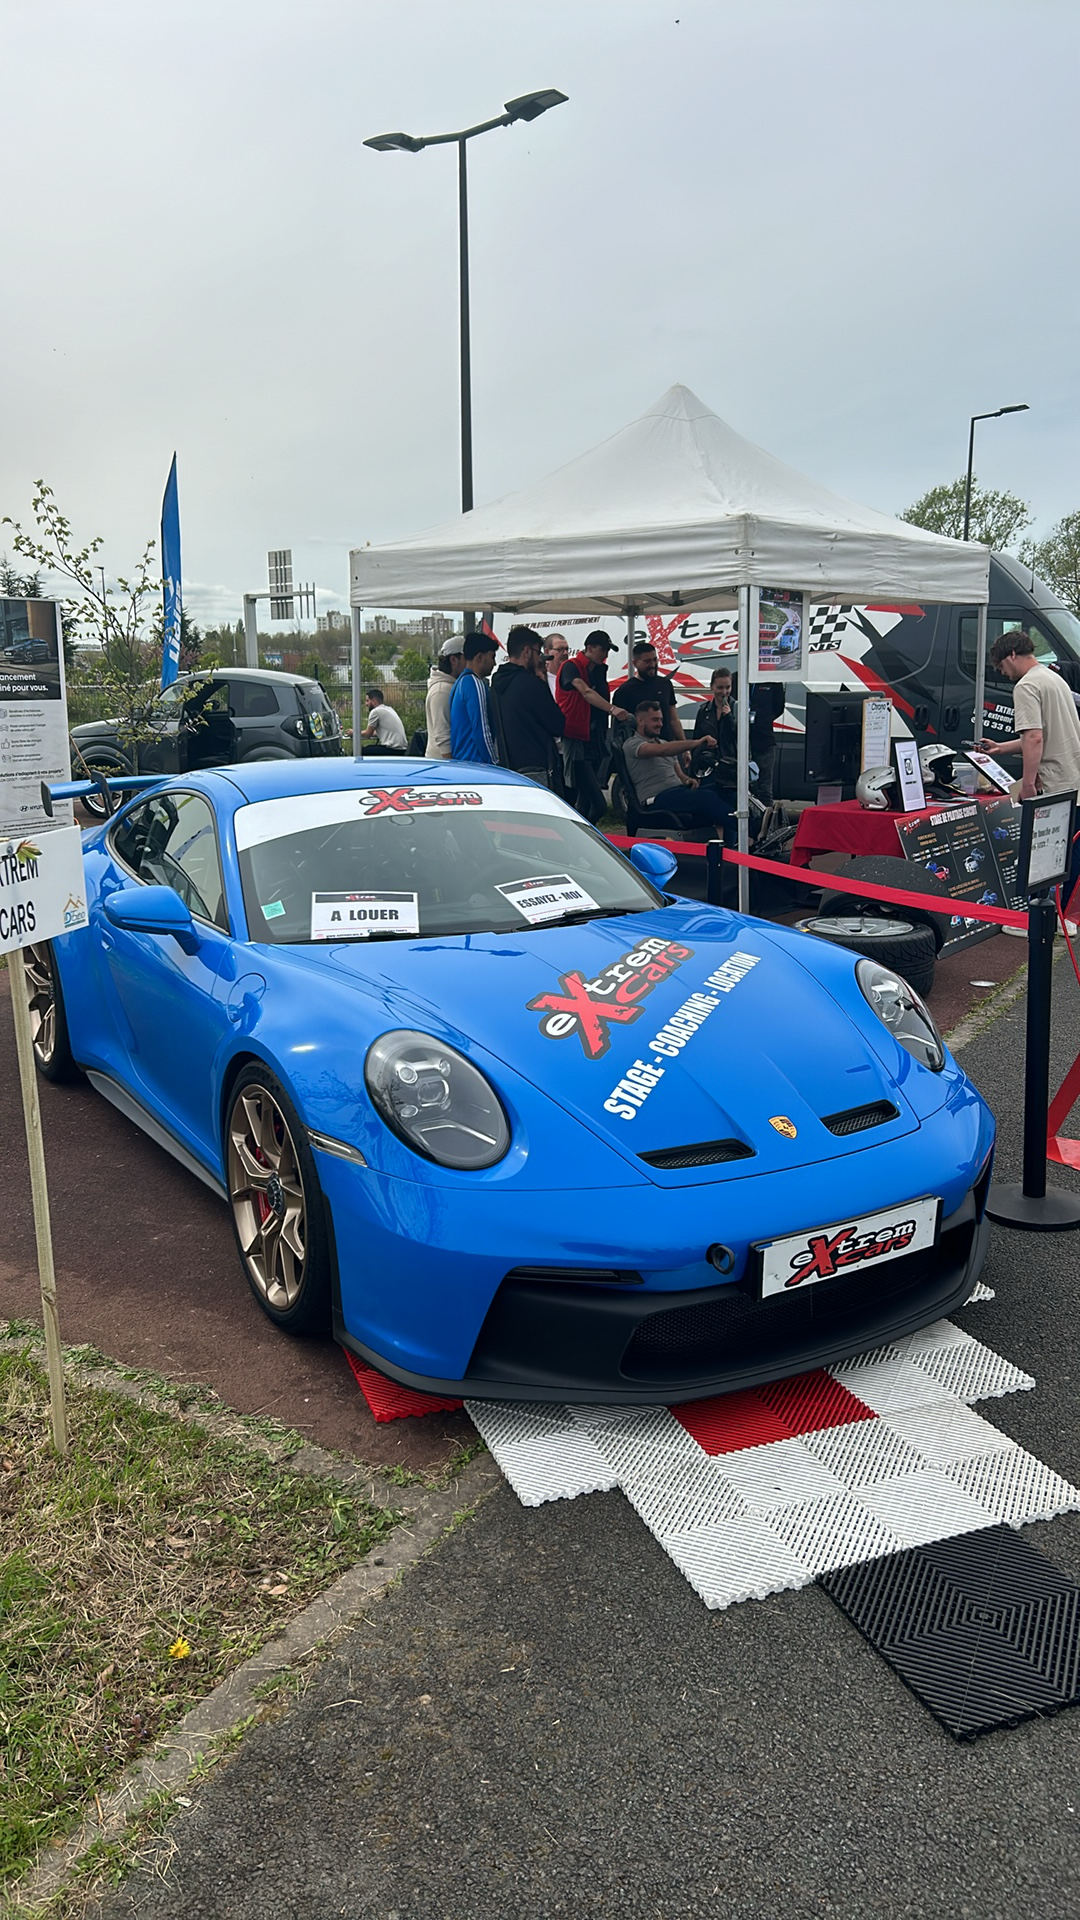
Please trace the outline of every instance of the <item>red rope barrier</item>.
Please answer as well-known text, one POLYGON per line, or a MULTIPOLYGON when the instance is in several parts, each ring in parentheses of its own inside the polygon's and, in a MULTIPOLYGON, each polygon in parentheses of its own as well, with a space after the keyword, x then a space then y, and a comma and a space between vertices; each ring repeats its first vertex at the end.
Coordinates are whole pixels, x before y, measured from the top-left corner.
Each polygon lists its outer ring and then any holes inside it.
POLYGON ((838 874, 792 868, 785 863, 770 861, 724 848, 722 857, 726 862, 771 874, 814 887, 848 893, 863 898, 876 899, 962 919, 983 921, 1002 926, 1013 926, 1027 930, 1027 913, 1005 908, 977 905, 932 894, 918 894, 857 880, 846 880, 838 874))

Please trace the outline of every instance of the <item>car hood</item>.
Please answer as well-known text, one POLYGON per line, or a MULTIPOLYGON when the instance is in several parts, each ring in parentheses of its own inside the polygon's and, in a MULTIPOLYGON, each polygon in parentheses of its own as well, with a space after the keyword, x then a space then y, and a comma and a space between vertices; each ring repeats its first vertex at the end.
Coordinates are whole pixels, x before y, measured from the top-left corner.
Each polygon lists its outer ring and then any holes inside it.
MULTIPOLYGON (((486 1053, 485 1069, 498 1084, 502 1063, 632 1159, 694 1143, 733 1139, 753 1150, 755 1162, 733 1160, 732 1172, 765 1172, 831 1157, 917 1128, 918 1117, 862 1031, 834 996, 787 947, 792 936, 725 912, 679 904, 653 913, 499 936, 480 935, 289 950, 301 962, 377 993, 388 1026, 416 1027, 486 1053), (822 1124, 826 1116, 889 1101, 898 1115, 861 1136, 837 1135, 822 1124)), ((674 1171, 678 1178, 715 1178, 714 1172, 674 1171)), ((843 982, 863 1007, 858 987, 843 982)), ((893 1044, 882 1029, 883 1053, 893 1044)))

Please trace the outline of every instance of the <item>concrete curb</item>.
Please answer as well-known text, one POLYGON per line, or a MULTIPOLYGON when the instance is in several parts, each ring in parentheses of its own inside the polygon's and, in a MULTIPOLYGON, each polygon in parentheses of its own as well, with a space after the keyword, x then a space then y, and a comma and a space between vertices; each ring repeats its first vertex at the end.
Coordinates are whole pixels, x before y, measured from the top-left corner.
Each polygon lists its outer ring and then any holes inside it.
MULTIPOLYGON (((257 1689, 295 1668, 311 1654, 341 1634, 439 1539, 462 1512, 473 1508, 505 1482, 493 1460, 484 1454, 470 1463, 451 1487, 397 1499, 408 1516, 369 1558, 354 1566, 291 1621, 282 1634, 255 1654, 185 1715, 98 1806, 62 1846, 36 1866, 10 1893, 14 1898, 11 1913, 40 1904, 58 1892, 71 1869, 92 1845, 117 1839, 127 1821, 160 1791, 183 1788, 197 1765, 230 1730, 262 1708, 257 1689)), ((293 1457, 299 1471, 319 1471, 311 1460, 293 1457)), ((323 1456, 339 1477, 340 1463, 323 1456)), ((355 1477, 372 1478, 362 1467, 355 1477)), ((304 1455, 322 1453, 312 1447, 304 1455)))

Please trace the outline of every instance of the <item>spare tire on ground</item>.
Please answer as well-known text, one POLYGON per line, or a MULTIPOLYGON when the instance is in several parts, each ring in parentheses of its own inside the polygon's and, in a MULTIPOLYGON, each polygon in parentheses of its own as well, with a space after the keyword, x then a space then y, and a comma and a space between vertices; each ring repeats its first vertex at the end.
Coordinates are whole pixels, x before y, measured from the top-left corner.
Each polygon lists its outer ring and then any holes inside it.
MULTIPOLYGON (((834 876, 845 880, 862 881, 903 892, 933 895, 946 901, 950 898, 947 889, 921 866, 900 857, 866 856, 854 859, 834 876)), ((948 915, 868 898, 862 901, 856 893, 827 891, 827 882, 821 904, 822 915, 847 915, 864 912, 874 916, 898 919, 931 928, 935 939, 935 950, 939 952, 948 932, 948 915)), ((954 903, 950 911, 960 911, 954 903)))
MULTIPOLYGON (((797 921, 797 928, 874 960, 900 974, 917 994, 924 995, 932 988, 937 950, 933 930, 927 926, 881 914, 871 902, 863 912, 856 901, 853 908, 838 912, 823 912, 797 921)), ((843 900, 844 896, 833 895, 833 901, 843 900)))

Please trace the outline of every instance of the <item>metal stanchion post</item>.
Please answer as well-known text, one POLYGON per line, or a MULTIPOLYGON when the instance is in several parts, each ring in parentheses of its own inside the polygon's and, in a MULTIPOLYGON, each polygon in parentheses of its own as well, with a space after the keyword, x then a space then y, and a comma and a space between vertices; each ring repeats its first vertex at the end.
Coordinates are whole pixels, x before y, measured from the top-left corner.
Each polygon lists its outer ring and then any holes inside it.
POLYGON ((1080 1196, 1061 1188, 1047 1189, 1046 1174, 1053 949, 1057 916, 1053 899, 1043 897, 1030 900, 1028 920, 1028 964, 1023 1156, 1023 1183, 992 1183, 986 1209, 989 1218, 1011 1227, 1035 1231, 1064 1231, 1080 1227, 1080 1196))

